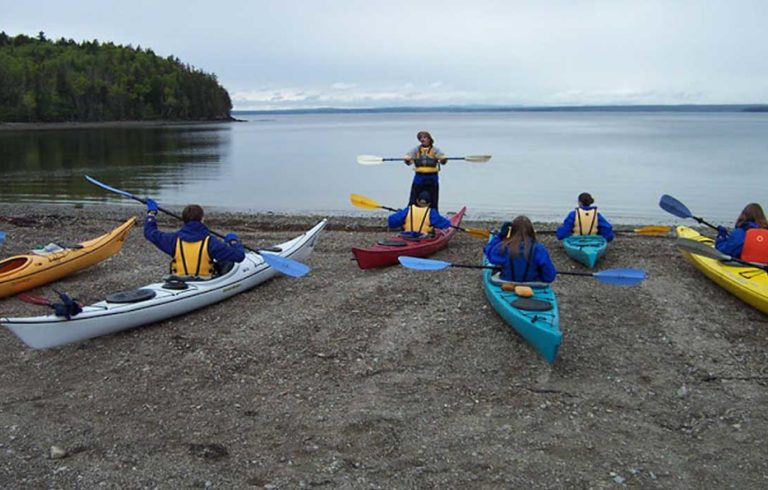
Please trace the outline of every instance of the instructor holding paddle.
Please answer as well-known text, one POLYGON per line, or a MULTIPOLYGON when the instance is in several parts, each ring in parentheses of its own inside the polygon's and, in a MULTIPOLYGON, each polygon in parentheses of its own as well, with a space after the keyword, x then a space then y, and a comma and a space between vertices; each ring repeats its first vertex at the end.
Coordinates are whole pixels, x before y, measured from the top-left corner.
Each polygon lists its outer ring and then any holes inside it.
POLYGON ((431 135, 428 131, 422 130, 417 133, 417 138, 421 145, 414 148, 404 156, 404 161, 406 165, 413 165, 415 172, 410 194, 409 205, 415 205, 419 195, 424 191, 428 192, 432 199, 431 205, 434 210, 438 211, 439 187, 439 181, 438 174, 440 170, 440 166, 446 164, 448 160, 445 155, 441 150, 434 146, 434 141, 431 135))

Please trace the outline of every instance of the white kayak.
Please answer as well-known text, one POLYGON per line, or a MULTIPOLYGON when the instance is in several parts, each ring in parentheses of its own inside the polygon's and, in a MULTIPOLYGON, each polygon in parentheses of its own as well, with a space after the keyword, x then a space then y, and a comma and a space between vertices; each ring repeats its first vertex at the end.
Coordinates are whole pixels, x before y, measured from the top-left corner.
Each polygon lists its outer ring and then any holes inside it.
MULTIPOLYGON (((209 280, 188 280, 181 283, 174 281, 151 284, 136 290, 109 295, 106 300, 91 305, 83 306, 82 311, 69 319, 51 314, 37 317, 0 318, 0 323, 15 334, 28 346, 37 349, 51 348, 156 322, 213 304, 254 287, 279 273, 265 262, 261 255, 248 250, 244 262, 235 264, 227 273, 209 280)), ((318 236, 328 222, 324 219, 310 230, 298 237, 276 246, 281 251, 274 254, 297 261, 306 260, 314 249, 318 236)))

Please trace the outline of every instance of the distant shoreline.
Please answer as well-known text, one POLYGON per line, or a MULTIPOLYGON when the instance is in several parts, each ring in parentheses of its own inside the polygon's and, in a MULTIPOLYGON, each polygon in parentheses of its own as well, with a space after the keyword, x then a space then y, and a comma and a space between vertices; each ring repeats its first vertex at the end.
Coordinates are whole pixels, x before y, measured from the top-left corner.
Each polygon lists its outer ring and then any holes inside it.
POLYGON ((333 107, 262 110, 232 110, 233 116, 255 114, 365 114, 453 112, 458 113, 493 113, 516 112, 677 112, 712 113, 757 113, 768 112, 768 104, 737 104, 705 105, 687 104, 685 105, 604 105, 582 106, 453 106, 418 107, 407 106, 374 108, 337 108, 333 107))
POLYGON ((499 113, 522 112, 571 112, 642 113, 652 112, 663 113, 768 113, 768 104, 737 104, 733 105, 680 105, 580 106, 522 107, 498 106, 457 106, 358 108, 336 108, 332 107, 304 109, 254 110, 233 110, 231 119, 224 120, 201 120, 191 121, 157 120, 145 121, 137 120, 125 121, 63 122, 0 122, 0 131, 53 130, 118 128, 141 128, 198 125, 205 124, 221 124, 246 121, 237 117, 246 115, 359 114, 437 113, 499 113))

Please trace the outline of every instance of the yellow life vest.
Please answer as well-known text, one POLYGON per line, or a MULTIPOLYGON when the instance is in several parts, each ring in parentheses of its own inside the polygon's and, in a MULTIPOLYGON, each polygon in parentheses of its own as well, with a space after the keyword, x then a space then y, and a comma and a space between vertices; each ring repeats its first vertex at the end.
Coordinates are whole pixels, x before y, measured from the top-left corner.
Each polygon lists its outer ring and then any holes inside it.
POLYGON ((597 208, 594 208, 587 210, 580 208, 576 208, 576 214, 572 234, 575 235, 595 235, 598 233, 597 218, 597 208))
POLYGON ((177 237, 174 257, 171 263, 171 273, 175 275, 208 278, 212 277, 214 270, 214 264, 208 252, 208 245, 210 237, 206 237, 204 240, 195 242, 186 242, 177 237))
POLYGON ((414 168, 417 173, 437 173, 440 169, 440 164, 438 161, 438 156, 435 152, 433 147, 426 148, 420 145, 416 151, 416 155, 414 159, 414 168))
POLYGON ((430 211, 430 207, 419 207, 415 205, 409 206, 409 211, 406 217, 404 225, 404 231, 428 234, 432 232, 432 228, 429 217, 430 211))

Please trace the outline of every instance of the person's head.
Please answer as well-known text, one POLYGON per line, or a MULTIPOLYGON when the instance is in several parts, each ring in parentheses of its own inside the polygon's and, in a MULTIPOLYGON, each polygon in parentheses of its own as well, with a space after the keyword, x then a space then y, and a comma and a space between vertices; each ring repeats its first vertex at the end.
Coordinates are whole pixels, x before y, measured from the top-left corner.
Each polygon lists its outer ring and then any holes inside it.
POLYGON ((532 223, 528 217, 524 215, 520 215, 513 220, 508 228, 506 237, 502 237, 507 249, 512 255, 516 255, 519 251, 520 244, 524 243, 524 254, 527 258, 536 239, 536 233, 532 223))
POLYGON ((421 191, 418 196, 416 201, 416 205, 420 207, 428 207, 431 203, 431 197, 428 191, 421 191))
POLYGON ((417 133, 417 138, 421 145, 425 147, 433 146, 434 141, 431 135, 428 131, 422 130, 417 133))
POLYGON ((768 222, 760 204, 756 203, 749 203, 742 211, 737 220, 735 225, 737 228, 741 226, 745 223, 751 221, 764 228, 768 228, 768 222))
POLYGON ((591 206, 594 202, 594 200, 592 196, 588 193, 586 192, 582 192, 578 197, 578 201, 580 206, 587 207, 591 206))
POLYGON ((191 221, 197 221, 202 222, 204 216, 204 212, 201 206, 194 204, 190 204, 185 207, 182 213, 182 219, 185 224, 191 221))

